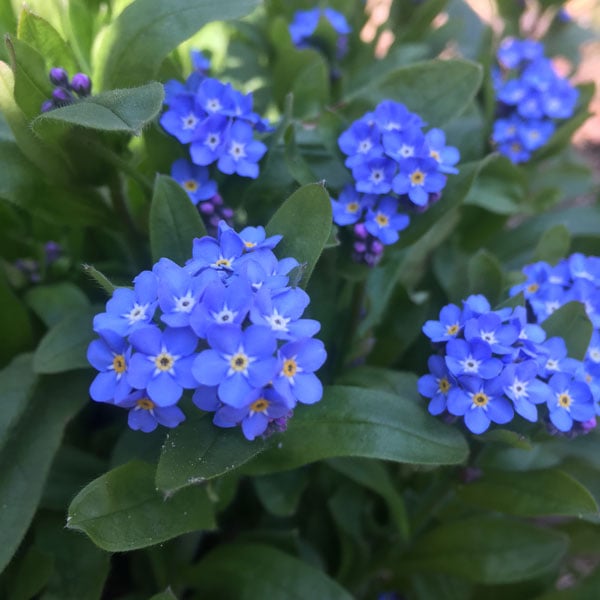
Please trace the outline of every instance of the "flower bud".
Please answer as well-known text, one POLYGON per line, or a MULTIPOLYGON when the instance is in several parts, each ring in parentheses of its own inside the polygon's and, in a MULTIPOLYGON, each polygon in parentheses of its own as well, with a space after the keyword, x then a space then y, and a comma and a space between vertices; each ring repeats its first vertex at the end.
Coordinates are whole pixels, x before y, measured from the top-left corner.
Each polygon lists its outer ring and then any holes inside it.
POLYGON ((72 77, 70 87, 70 88, 80 96, 88 96, 91 91, 91 80, 86 74, 82 73, 77 73, 72 77))
POLYGON ((68 74, 63 68, 59 67, 55 67, 50 70, 49 74, 49 78, 52 84, 56 86, 63 87, 68 87, 68 74))

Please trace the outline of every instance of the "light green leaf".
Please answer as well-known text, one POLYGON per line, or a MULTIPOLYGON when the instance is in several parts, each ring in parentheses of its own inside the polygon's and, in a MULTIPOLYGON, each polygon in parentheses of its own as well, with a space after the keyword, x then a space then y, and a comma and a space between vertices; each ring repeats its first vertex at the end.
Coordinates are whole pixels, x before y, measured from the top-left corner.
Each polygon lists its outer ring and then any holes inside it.
POLYGON ((364 87, 347 91, 343 97, 346 102, 359 102, 363 105, 372 107, 385 99, 390 99, 404 103, 409 110, 417 112, 430 126, 441 127, 462 112, 475 96, 482 82, 482 67, 476 63, 464 60, 432 60, 401 67, 371 80, 364 87))
POLYGON ((332 224, 332 215, 330 198, 323 186, 315 183, 303 186, 291 195, 276 212, 266 226, 267 235, 282 234, 283 238, 277 247, 277 254, 279 258, 292 257, 298 260, 303 268, 303 273, 300 283, 301 287, 306 287, 316 263, 330 235, 332 224))
POLYGON ((298 407, 285 433, 273 438, 271 446, 243 470, 259 474, 291 469, 306 464, 327 458, 350 456, 380 459, 413 464, 460 464, 467 457, 468 447, 464 438, 457 429, 443 424, 409 399, 382 391, 342 386, 332 386, 326 389, 322 400, 316 405, 298 407))
POLYGON ((438 572, 461 577, 474 582, 486 584, 505 584, 532 579, 552 569, 565 554, 568 547, 568 537, 546 528, 537 527, 528 523, 505 518, 475 517, 444 523, 420 537, 400 566, 406 573, 421 572, 438 572))
POLYGON ((51 327, 55 325, 70 314, 79 310, 89 307, 90 303, 87 297, 80 288, 72 283, 66 282, 61 283, 41 285, 30 289, 25 296, 25 302, 44 323, 47 327, 51 327))
POLYGON ((142 128, 152 121, 161 110, 164 96, 163 86, 155 81, 139 87, 126 89, 117 89, 89 97, 69 105, 49 111, 38 116, 32 123, 33 130, 41 134, 47 126, 59 124, 66 125, 75 125, 96 130, 105 131, 123 132, 134 135, 140 135, 142 128))
POLYGON ((75 310, 52 327, 42 339, 34 355, 34 372, 41 374, 48 374, 59 373, 89 366, 86 356, 87 348, 95 335, 93 328, 93 317, 101 310, 96 306, 75 310))
POLYGON ((6 443, 0 454, 0 513, 2 517, 3 526, 0 532, 0 571, 4 568, 18 547, 30 524, 42 494, 44 483, 52 462, 54 455, 59 447, 65 425, 88 399, 89 375, 80 373, 70 373, 55 377, 43 378, 35 390, 31 401, 27 419, 21 421, 6 443))
POLYGON ((485 509, 522 517, 553 516, 578 516, 597 513, 598 507, 594 499, 585 487, 565 472, 555 469, 537 471, 519 472, 493 471, 487 469, 483 478, 460 488, 458 495, 464 502, 485 509))
POLYGON ((154 545, 190 531, 215 528, 214 510, 203 486, 192 486, 175 495, 166 497, 156 490, 154 483, 154 467, 138 460, 112 470, 90 483, 75 497, 70 506, 67 527, 85 532, 100 548, 111 551, 126 551, 154 545))
POLYGON ((573 301, 562 306, 553 313, 541 324, 548 337, 559 336, 563 338, 567 346, 569 357, 574 358, 579 360, 583 360, 590 341, 593 329, 592 324, 587 316, 584 305, 581 302, 573 301))
POLYGON ((169 258, 182 266, 192 255, 193 240, 207 235, 206 230, 199 212, 181 186, 173 179, 164 175, 158 175, 156 179, 150 212, 150 238, 153 260, 157 261, 163 257, 169 258))
POLYGON ((263 440, 259 438, 251 442, 245 439, 239 429, 223 429, 216 427, 208 416, 204 415, 187 421, 176 429, 168 433, 162 451, 156 474, 156 484, 159 489, 169 493, 220 476, 241 466, 263 451, 265 447, 263 440))
POLYGON ((229 598, 239 600, 255 600, 259 598, 285 598, 289 600, 305 600, 309 598, 315 598, 331 600, 350 600, 352 596, 342 587, 319 570, 296 558, 266 545, 238 543, 220 546, 209 554, 194 567, 194 586, 201 597, 212 598, 229 598), (260 572, 264 576, 256 576, 260 572))
POLYGON ((105 90, 120 86, 141 84, 155 77, 164 58, 181 43, 193 35, 204 25, 212 21, 238 18, 246 15, 258 4, 258 0, 222 0, 218 2, 207 0, 136 0, 124 9, 99 40, 95 48, 94 63, 98 66, 93 78, 99 89, 105 90))

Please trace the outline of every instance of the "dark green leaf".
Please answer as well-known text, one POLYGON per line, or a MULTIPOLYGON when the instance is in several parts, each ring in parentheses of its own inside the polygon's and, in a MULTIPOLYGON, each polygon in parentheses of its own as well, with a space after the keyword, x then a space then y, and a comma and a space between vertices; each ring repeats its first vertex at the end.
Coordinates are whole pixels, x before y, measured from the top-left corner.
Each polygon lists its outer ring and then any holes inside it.
POLYGON ((16 428, 0 453, 0 496, 2 500, 0 507, 3 525, 1 533, 0 554, 0 571, 4 568, 17 548, 32 519, 41 496, 45 480, 62 437, 64 427, 70 419, 88 399, 89 378, 87 374, 71 373, 55 377, 44 378, 36 388, 30 406, 27 419, 21 421, 20 425, 16 428))
POLYGON ((457 429, 443 424, 427 413, 425 408, 418 406, 412 400, 381 391, 341 386, 333 386, 326 389, 323 399, 316 405, 299 407, 290 421, 286 432, 275 438, 270 448, 246 467, 247 471, 254 473, 265 473, 288 469, 326 458, 349 456, 381 459, 414 464, 460 464, 467 456, 468 448, 464 438, 457 429))
POLYGON ((280 598, 304 600, 308 598, 319 598, 331 600, 351 600, 350 594, 322 572, 298 559, 268 546, 257 544, 243 544, 240 543, 220 546, 205 557, 194 569, 194 585, 201 597, 243 600, 255 600, 259 598, 280 598))
POLYGON ((562 306, 548 317, 542 324, 543 329, 545 330, 548 337, 558 336, 563 338, 567 344, 568 356, 579 360, 583 360, 591 338, 593 327, 585 311, 585 307, 581 302, 573 301, 562 306))
POLYGON ((289 197, 273 216, 266 227, 268 235, 280 234, 284 236, 277 248, 277 253, 280 258, 291 256, 299 261, 304 267, 303 275, 300 283, 301 287, 306 287, 316 263, 329 237, 332 226, 332 215, 330 198, 323 186, 319 184, 309 184, 300 188, 289 197))
POLYGON ((95 335, 92 328, 93 318, 101 310, 96 306, 75 310, 52 327, 42 339, 34 355, 34 371, 39 374, 48 374, 59 373, 89 366, 86 356, 87 348, 95 335))
POLYGON ((363 387, 370 389, 379 389, 408 398, 414 399, 418 401, 420 397, 417 390, 417 377, 416 373, 399 371, 373 366, 362 365, 347 371, 335 382, 339 385, 363 387))
POLYGON ((564 472, 556 469, 538 471, 518 472, 494 471, 486 470, 482 479, 462 487, 459 491, 459 497, 469 504, 489 510, 525 517, 548 516, 581 516, 598 512, 598 507, 593 497, 580 483, 564 472))
POLYGON ((114 285, 104 274, 97 270, 94 266, 86 264, 82 264, 82 269, 89 277, 97 283, 99 287, 105 291, 107 295, 111 296, 117 286, 114 285))
POLYGON ((95 62, 98 66, 94 77, 99 89, 109 89, 120 86, 141 84, 155 77, 164 58, 182 42, 197 32, 202 26, 211 21, 233 19, 246 15, 258 4, 258 0, 222 0, 216 4, 213 0, 172 0, 168 2, 161 0, 136 0, 124 9, 104 33, 95 53, 95 62))
POLYGON ((29 600, 41 592, 48 582, 54 570, 54 562, 52 556, 46 553, 41 551, 35 546, 31 546, 17 565, 13 580, 8 587, 8 596, 13 600, 29 600))
POLYGON ((207 235, 202 219, 197 209, 181 186, 173 179, 164 175, 157 175, 150 213, 150 239, 153 258, 156 262, 163 257, 169 258, 182 266, 192 255, 193 239, 207 235))
POLYGON ((345 93, 345 100, 349 102, 359 101, 372 107, 381 101, 388 98, 402 102, 409 110, 417 112, 430 126, 438 127, 442 126, 460 114, 469 104, 479 89, 482 79, 482 70, 480 65, 466 60, 433 60, 414 64, 399 68, 371 81, 363 87, 345 93))
POLYGON ((295 127, 292 123, 285 132, 285 159, 289 172, 300 185, 315 183, 317 178, 306 161, 296 142, 295 127))
POLYGON ((400 567, 407 572, 438 572, 461 577, 471 581, 487 584, 506 584, 534 578, 548 571, 562 558, 568 547, 568 538, 549 529, 506 518, 475 517, 444 523, 420 537, 400 567))
POLYGON ((533 262, 544 261, 554 264, 558 263, 560 259, 564 258, 568 253, 571 241, 571 236, 569 231, 563 224, 558 224, 545 232, 538 243, 534 251, 533 262))
POLYGON ((89 300, 79 287, 69 282, 64 282, 53 284, 41 285, 30 289, 25 296, 25 301, 32 310, 44 323, 47 327, 51 327, 55 325, 64 318, 77 311, 89 307, 89 300))
POLYGON ((20 352, 25 351, 31 348, 33 342, 31 325, 29 316, 25 308, 10 288, 2 272, 0 272, 0 330, 2 333, 2 343, 0 346, 0 367, 4 364, 11 358, 20 352))
POLYGON ((168 589, 158 594, 156 594, 149 599, 151 600, 177 600, 177 598, 170 588, 168 588, 168 589))
POLYGON ((501 265, 495 256, 485 250, 480 250, 469 260, 468 267, 469 294, 482 294, 488 299, 492 306, 496 305, 499 301, 504 288, 504 274, 501 265))
POLYGON ((69 507, 68 528, 84 531, 100 548, 111 551, 126 551, 157 544, 187 532, 215 527, 213 508, 204 487, 192 486, 175 495, 166 497, 156 490, 154 483, 154 468, 147 463, 136 461, 116 468, 88 484, 74 499, 69 507))
POLYGON ((162 451, 156 474, 156 483, 158 488, 168 493, 217 477, 237 468, 251 459, 264 450, 264 443, 260 438, 251 442, 246 440, 239 429, 222 429, 213 425, 208 415, 189 420, 173 431, 168 433, 162 451))
POLYGON ((116 89, 89 97, 75 103, 49 111, 40 115, 33 121, 32 126, 35 132, 42 133, 45 127, 56 124, 64 125, 68 124, 103 131, 123 132, 134 135, 140 135, 143 127, 149 123, 157 116, 161 109, 164 96, 163 86, 159 83, 153 82, 136 88, 116 89))
POLYGON ((295 514, 301 499, 301 497, 308 483, 308 474, 305 470, 299 469, 290 471, 262 476, 253 478, 253 483, 258 497, 265 508, 271 513, 277 516, 284 517, 289 517, 295 514))

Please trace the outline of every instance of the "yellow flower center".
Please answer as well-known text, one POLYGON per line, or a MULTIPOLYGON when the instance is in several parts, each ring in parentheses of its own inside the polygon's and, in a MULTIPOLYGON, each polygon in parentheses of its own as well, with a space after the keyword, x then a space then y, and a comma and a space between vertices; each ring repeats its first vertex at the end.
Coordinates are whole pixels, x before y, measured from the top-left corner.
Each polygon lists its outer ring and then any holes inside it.
POLYGON ((526 287, 526 291, 529 293, 534 293, 539 289, 539 285, 536 283, 532 283, 526 287))
POLYGON ((224 258, 219 258, 214 264, 214 266, 219 267, 230 267, 231 265, 231 260, 224 258))
POLYGON ((290 358, 285 360, 283 366, 283 374, 288 378, 294 377, 297 372, 298 367, 296 362, 294 358, 290 358))
POLYGON ((425 177, 425 173, 417 169, 410 176, 410 180, 413 186, 414 185, 421 185, 424 183, 425 177))
POLYGON ((573 401, 572 397, 566 392, 562 392, 564 393, 558 394, 558 403, 561 407, 566 408, 570 407, 573 401))
POLYGON ((246 371, 249 364, 248 356, 241 352, 232 356, 230 360, 230 367, 233 371, 238 372, 242 372, 246 371))
POLYGON ((440 161, 440 156, 438 151, 434 150, 430 150, 430 156, 435 159, 439 164, 440 161))
POLYGON ((454 336, 455 335, 459 332, 460 327, 458 323, 457 323, 450 325, 446 326, 446 334, 454 336))
POLYGON ((171 370, 175 362, 173 356, 166 352, 163 352, 156 356, 154 361, 157 369, 161 371, 167 371, 171 370))
POLYGON ((191 192, 195 192, 198 188, 198 183, 194 180, 190 179, 183 182, 183 186, 186 191, 191 192))
POLYGON ((386 215, 382 213, 378 213, 375 218, 375 220, 379 226, 380 227, 387 227, 389 224, 389 217, 386 215))
POLYGON ((250 249, 255 247, 256 245, 256 243, 251 241, 244 241, 244 245, 246 249, 250 249))
POLYGON ((116 373, 119 374, 123 373, 126 369, 126 364, 125 359, 123 355, 115 355, 113 359, 113 368, 116 373))
POLYGON ((479 393, 473 394, 472 398, 473 404, 474 404, 479 407, 483 407, 487 405, 489 403, 490 399, 486 394, 482 392, 477 392, 479 393))
POLYGON ((266 412, 270 404, 268 400, 262 397, 253 402, 250 406, 250 413, 259 413, 266 412))
POLYGON ((346 207, 347 212, 351 213, 355 213, 358 211, 360 206, 358 202, 353 201, 347 204, 346 207))
POLYGON ((512 152, 516 153, 521 152, 522 149, 521 145, 517 142, 513 142, 510 147, 512 151, 512 152))
POLYGON ((137 400, 136 404, 140 409, 147 410, 152 410, 155 406, 155 405, 148 397, 137 400))
POLYGON ((438 386, 439 392, 443 394, 447 394, 451 386, 451 385, 447 378, 441 378, 438 382, 438 386))

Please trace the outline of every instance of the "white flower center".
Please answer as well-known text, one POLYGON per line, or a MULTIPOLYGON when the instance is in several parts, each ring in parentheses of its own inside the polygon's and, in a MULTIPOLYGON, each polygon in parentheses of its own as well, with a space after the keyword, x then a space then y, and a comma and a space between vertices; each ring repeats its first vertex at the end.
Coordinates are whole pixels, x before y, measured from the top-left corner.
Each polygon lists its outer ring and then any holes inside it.
POLYGON ((191 113, 186 116, 182 118, 182 126, 184 130, 193 130, 196 126, 198 122, 198 120, 196 116, 192 113, 191 113))
POLYGON ((122 316, 128 320, 129 325, 132 325, 140 321, 147 319, 146 312, 149 306, 149 303, 141 305, 136 302, 130 312, 123 315, 122 316))
POLYGON ((178 297, 174 297, 175 306, 174 311, 177 312, 190 313, 194 306, 196 302, 192 295, 191 291, 188 291, 184 296, 178 297))
POLYGON ((287 318, 283 316, 278 313, 277 309, 274 309, 272 314, 264 317, 274 331, 282 331, 287 332, 288 328, 287 326, 291 318, 287 318))

